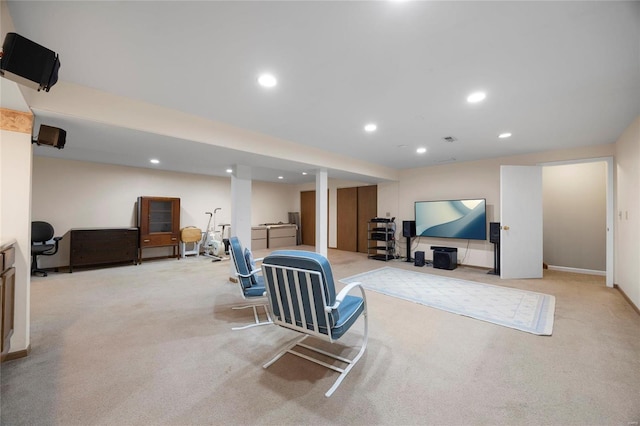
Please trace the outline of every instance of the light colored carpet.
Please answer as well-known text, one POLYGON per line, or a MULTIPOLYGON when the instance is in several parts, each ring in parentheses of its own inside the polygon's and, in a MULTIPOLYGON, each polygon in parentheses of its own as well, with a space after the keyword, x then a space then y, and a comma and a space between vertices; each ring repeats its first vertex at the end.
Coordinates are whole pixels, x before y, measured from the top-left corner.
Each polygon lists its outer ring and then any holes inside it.
MULTIPOLYGON (((328 250, 335 279, 343 278, 385 266, 552 294, 557 301, 553 335, 546 338, 449 313, 367 290, 369 337, 367 351, 330 399, 323 395, 336 379, 337 373, 289 354, 265 370, 262 365, 297 334, 272 324, 234 332, 231 328, 253 322, 252 311, 230 309, 243 302, 238 285, 229 282, 230 264, 205 258, 168 259, 100 269, 80 268, 72 273, 62 272, 31 278, 31 355, 0 364, 0 425, 50 426, 365 425, 512 426, 627 425, 640 420, 640 317, 616 290, 605 287, 604 277, 545 270, 543 280, 503 280, 479 268, 460 266, 453 271, 416 267, 410 262, 369 260, 366 254, 328 250)), ((348 352, 352 343, 359 343, 360 323, 331 348, 337 352, 348 352)), ((257 250, 254 256, 263 258, 269 250, 257 250)))
POLYGON ((361 282, 366 289, 450 312, 539 335, 552 335, 555 306, 555 297, 546 294, 470 281, 443 276, 389 267, 384 267, 340 280, 344 283, 361 282))

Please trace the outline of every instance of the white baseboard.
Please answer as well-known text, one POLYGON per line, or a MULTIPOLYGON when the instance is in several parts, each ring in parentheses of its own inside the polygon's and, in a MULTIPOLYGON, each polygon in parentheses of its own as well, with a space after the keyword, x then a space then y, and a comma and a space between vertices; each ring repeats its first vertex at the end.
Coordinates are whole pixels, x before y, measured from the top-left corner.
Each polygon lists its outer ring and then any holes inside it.
POLYGON ((606 276, 606 271, 594 270, 578 268, 567 267, 559 266, 548 265, 548 269, 553 270, 568 272, 583 274, 591 275, 606 276))

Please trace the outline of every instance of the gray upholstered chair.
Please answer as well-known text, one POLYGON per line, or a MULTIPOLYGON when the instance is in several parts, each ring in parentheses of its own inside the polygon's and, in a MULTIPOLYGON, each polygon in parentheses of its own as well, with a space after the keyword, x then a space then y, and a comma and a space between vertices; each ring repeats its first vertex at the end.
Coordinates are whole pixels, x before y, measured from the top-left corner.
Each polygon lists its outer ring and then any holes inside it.
POLYGON ((231 328, 234 330, 238 330, 261 325, 272 324, 271 316, 268 309, 264 281, 261 275, 261 270, 255 266, 255 262, 261 261, 263 259, 253 259, 251 251, 243 248, 238 238, 234 236, 229 239, 230 253, 235 269, 242 297, 251 303, 231 308, 233 309, 241 309, 252 308, 254 315, 254 323, 243 326, 231 328), (263 307, 267 320, 261 321, 256 308, 263 307))
POLYGON ((39 273, 44 277, 48 276, 45 270, 38 268, 37 259, 38 256, 50 256, 57 253, 60 241, 63 237, 54 237, 54 229, 52 225, 47 222, 41 221, 33 221, 31 224, 31 253, 32 257, 31 268, 31 274, 35 275, 39 273))
POLYGON ((344 378, 365 352, 368 336, 368 328, 366 299, 364 290, 360 283, 351 283, 336 295, 331 268, 327 258, 315 252, 290 250, 274 251, 263 259, 262 269, 274 324, 302 333, 295 340, 287 345, 270 361, 263 366, 267 368, 286 353, 296 355, 341 373, 325 396, 329 397, 337 388, 344 378), (364 330, 359 352, 351 359, 342 357, 301 342, 310 336, 333 343, 342 337, 361 316, 363 318, 364 330), (347 365, 343 368, 325 362, 295 350, 296 345, 339 361, 347 365), (357 287, 359 295, 348 294, 357 287))

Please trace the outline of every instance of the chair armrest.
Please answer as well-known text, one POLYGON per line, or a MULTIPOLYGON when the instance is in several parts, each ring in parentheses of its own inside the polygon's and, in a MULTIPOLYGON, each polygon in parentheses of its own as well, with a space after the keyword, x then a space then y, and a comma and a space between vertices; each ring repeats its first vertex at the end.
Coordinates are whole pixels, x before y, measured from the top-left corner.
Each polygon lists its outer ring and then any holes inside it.
POLYGON ((243 274, 236 272, 236 276, 238 276, 244 278, 249 278, 256 274, 256 273, 261 271, 261 269, 257 269, 252 271, 248 274, 243 274))
MULTIPOLYGON (((261 272, 261 268, 256 268, 258 269, 252 269, 254 270, 250 271, 250 276, 255 274, 259 272, 261 272)), ((264 258, 259 258, 252 260, 255 262, 253 263, 262 262, 264 258)))
POLYGON ((57 254, 59 247, 59 241, 63 239, 63 237, 53 237, 54 245, 53 249, 49 249, 49 251, 40 254, 47 256, 51 256, 57 254))
POLYGON ((353 288, 358 287, 364 299, 364 289, 360 282, 354 282, 349 284, 340 291, 336 297, 336 300, 334 304, 325 308, 325 311, 329 313, 334 310, 337 309, 340 304, 346 296, 353 288))

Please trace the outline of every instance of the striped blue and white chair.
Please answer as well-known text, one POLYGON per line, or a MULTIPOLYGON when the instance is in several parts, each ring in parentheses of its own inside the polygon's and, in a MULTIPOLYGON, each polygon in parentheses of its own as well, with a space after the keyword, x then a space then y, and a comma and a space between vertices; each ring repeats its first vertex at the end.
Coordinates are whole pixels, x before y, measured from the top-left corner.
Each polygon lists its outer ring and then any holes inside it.
POLYGON ((243 248, 238 238, 234 236, 229 239, 230 252, 235 268, 235 272, 240 288, 242 297, 250 303, 239 306, 235 306, 231 309, 241 309, 252 308, 254 315, 254 323, 243 326, 235 327, 231 329, 238 330, 273 323, 268 308, 268 304, 264 282, 260 268, 256 268, 256 263, 263 259, 253 259, 252 253, 249 249, 243 248), (257 310, 258 306, 263 308, 267 319, 265 321, 261 321, 257 310))
POLYGON ((353 283, 346 286, 336 295, 330 263, 326 257, 314 252, 290 250, 276 251, 265 257, 262 263, 262 269, 272 317, 275 324, 302 333, 295 340, 287 345, 271 360, 263 366, 267 368, 287 353, 295 355, 341 373, 333 385, 324 395, 328 397, 336 390, 345 377, 365 352, 368 336, 368 329, 366 299, 364 290, 360 283, 353 283), (350 360, 301 342, 311 336, 332 343, 341 338, 360 317, 364 318, 364 332, 358 353, 350 360), (296 350, 296 345, 339 361, 335 364, 331 364, 296 350), (354 289, 359 289, 359 295, 349 295, 354 289))

